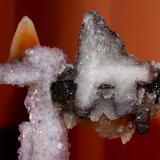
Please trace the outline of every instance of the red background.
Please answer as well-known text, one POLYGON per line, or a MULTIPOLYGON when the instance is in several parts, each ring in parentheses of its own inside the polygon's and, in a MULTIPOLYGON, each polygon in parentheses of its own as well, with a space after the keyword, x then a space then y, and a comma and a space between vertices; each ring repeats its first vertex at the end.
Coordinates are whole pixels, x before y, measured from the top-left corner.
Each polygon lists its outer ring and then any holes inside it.
MULTIPOLYGON (((111 28, 122 36, 127 46, 129 52, 142 60, 144 59, 160 61, 159 52, 160 54, 160 10, 159 8, 160 4, 159 0, 93 0, 47 0, 43 1, 23 0, 0 0, 0 63, 4 62, 8 59, 10 44, 17 24, 24 15, 28 15, 33 21, 37 30, 41 44, 49 46, 55 46, 63 49, 69 56, 70 60, 74 61, 77 49, 78 35, 81 24, 83 14, 89 10, 96 10, 102 14, 111 28)), ((148 135, 142 136, 135 134, 132 139, 128 144, 124 145, 121 144, 120 140, 116 140, 108 141, 99 137, 93 130, 80 126, 75 127, 69 134, 71 145, 72 143, 71 152, 71 160, 115 160, 119 159, 128 160, 142 159, 149 160, 156 160, 160 159, 160 122, 158 118, 152 122, 151 132, 148 135)), ((3 129, 15 127, 23 120, 27 118, 27 114, 23 105, 23 101, 25 96, 26 90, 24 89, 8 86, 0 86, 0 128, 3 129)))

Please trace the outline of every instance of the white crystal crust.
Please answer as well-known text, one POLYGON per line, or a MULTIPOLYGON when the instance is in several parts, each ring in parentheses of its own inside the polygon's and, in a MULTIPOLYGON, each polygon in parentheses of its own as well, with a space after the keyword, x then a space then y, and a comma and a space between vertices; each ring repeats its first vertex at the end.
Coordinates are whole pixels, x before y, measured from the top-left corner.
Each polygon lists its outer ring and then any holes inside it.
POLYGON ((24 57, 22 61, 11 62, 4 64, 0 65, 0 84, 11 84, 21 86, 28 86, 28 91, 27 96, 25 100, 25 105, 28 111, 29 115, 29 122, 23 122, 20 126, 20 130, 21 134, 19 138, 21 146, 18 152, 19 154, 19 160, 68 160, 69 157, 67 132, 66 127, 60 117, 59 112, 56 108, 51 99, 50 90, 50 86, 51 82, 56 81, 57 75, 65 68, 66 62, 65 57, 61 50, 56 48, 52 48, 37 46, 35 48, 27 50, 24 57))

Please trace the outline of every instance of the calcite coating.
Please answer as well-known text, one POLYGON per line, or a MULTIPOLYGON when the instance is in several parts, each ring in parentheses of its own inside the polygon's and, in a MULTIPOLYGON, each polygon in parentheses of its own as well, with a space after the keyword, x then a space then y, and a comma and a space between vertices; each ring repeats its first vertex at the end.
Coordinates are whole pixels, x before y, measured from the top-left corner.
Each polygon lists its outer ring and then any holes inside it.
POLYGON ((65 57, 61 50, 54 48, 53 49, 45 47, 40 46, 36 46, 35 48, 27 50, 24 57, 22 61, 16 61, 0 65, 0 84, 9 84, 21 86, 28 86, 28 91, 27 96, 25 100, 25 105, 28 111, 29 115, 29 122, 23 122, 20 126, 20 130, 21 134, 19 138, 21 146, 18 152, 19 154, 19 160, 69 160, 68 144, 67 133, 66 127, 62 120, 56 107, 53 103, 51 99, 50 90, 50 86, 52 82, 56 81, 57 75, 65 68, 66 62, 65 57))
MULTIPOLYGON (((107 102, 102 102, 102 97, 107 100, 113 97, 114 101, 114 106, 115 112, 118 117, 121 117, 132 112, 135 108, 138 102, 136 86, 139 82, 145 83, 149 83, 151 79, 150 74, 150 65, 146 63, 140 62, 132 56, 128 55, 121 37, 110 29, 106 24, 102 16, 96 12, 92 11, 85 14, 83 20, 82 28, 81 28, 79 44, 78 57, 76 67, 76 75, 75 82, 77 85, 77 89, 75 102, 76 106, 79 111, 79 115, 83 115, 90 107, 92 111, 93 106, 107 106, 107 102), (111 87, 113 92, 109 98, 106 98, 109 94, 111 87), (105 93, 103 92, 105 88, 105 93), (103 94, 101 91, 102 88, 103 94), (104 87, 101 86, 108 86, 104 87)), ((110 109, 111 104, 109 101, 108 105, 110 109)))
MULTIPOLYGON (((66 126, 69 129, 76 125, 76 123, 81 121, 88 122, 88 118, 101 136, 111 139, 120 137, 123 143, 127 143, 130 139, 135 130, 141 134, 147 133, 149 129, 150 120, 153 114, 159 110, 160 106, 160 84, 160 68, 158 63, 150 62, 140 62, 134 57, 128 54, 121 37, 110 29, 105 23, 103 17, 96 12, 92 11, 86 13, 83 18, 82 28, 81 29, 78 49, 77 60, 74 64, 67 64, 65 54, 60 50, 56 48, 52 48, 37 46, 31 49, 27 49, 22 60, 9 62, 4 64, 0 64, 0 84, 8 84, 17 85, 21 87, 28 86, 28 92, 25 101, 25 105, 29 114, 29 122, 23 122, 20 126, 20 134, 19 139, 21 143, 21 147, 18 151, 19 155, 19 160, 68 160, 69 158, 67 131, 66 126)), ((14 44, 12 48, 17 47, 17 43, 14 44)), ((22 24, 28 20, 25 18, 22 24)), ((13 49, 13 56, 16 50, 13 49)), ((10 61, 15 57, 11 57, 10 61)), ((16 39, 19 34, 16 34, 16 39)))

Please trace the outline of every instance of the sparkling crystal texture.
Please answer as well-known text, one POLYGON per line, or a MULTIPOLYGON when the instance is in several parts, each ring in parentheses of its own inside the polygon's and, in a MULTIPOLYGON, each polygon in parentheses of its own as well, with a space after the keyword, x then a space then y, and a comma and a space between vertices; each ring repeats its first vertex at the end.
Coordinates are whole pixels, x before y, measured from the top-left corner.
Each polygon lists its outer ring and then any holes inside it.
POLYGON ((32 49, 28 49, 22 61, 18 61, 4 64, 0 65, 0 83, 6 84, 10 84, 22 86, 28 86, 28 91, 27 96, 25 100, 25 105, 28 111, 29 115, 29 122, 23 122, 20 126, 20 130, 21 134, 19 138, 21 145, 20 149, 18 150, 19 156, 19 160, 67 160, 69 156, 68 148, 67 135, 67 131, 65 125, 59 116, 59 112, 56 108, 52 101, 50 93, 50 83, 56 81, 57 76, 65 67, 66 63, 64 55, 61 50, 54 48, 52 49, 45 47, 38 46, 32 49))
MULTIPOLYGON (((81 29, 80 36, 78 56, 76 68, 77 70, 77 75, 75 79, 75 83, 77 84, 76 101, 75 99, 76 106, 80 111, 80 115, 84 111, 93 106, 96 105, 101 96, 99 91, 99 87, 104 84, 109 86, 113 88, 113 94, 115 107, 115 111, 118 116, 123 116, 133 111, 138 100, 136 93, 136 84, 140 82, 146 83, 150 81, 150 74, 149 65, 146 63, 142 63, 137 60, 132 56, 128 55, 123 42, 120 36, 114 32, 106 25, 102 16, 95 12, 89 12, 85 14, 83 20, 83 24, 81 29)), ((110 104, 107 105, 110 106, 110 104)))

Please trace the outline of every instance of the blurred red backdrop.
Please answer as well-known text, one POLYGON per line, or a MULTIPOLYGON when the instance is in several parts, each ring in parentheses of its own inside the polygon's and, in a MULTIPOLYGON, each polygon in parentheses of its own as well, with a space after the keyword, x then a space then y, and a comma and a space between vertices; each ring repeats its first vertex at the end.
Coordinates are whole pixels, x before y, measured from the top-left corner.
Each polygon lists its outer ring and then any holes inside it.
MULTIPOLYGON (((102 14, 111 28, 122 36, 127 46, 129 52, 141 59, 146 59, 160 61, 160 44, 159 46, 160 38, 160 1, 158 0, 151 1, 151 0, 103 0, 55 0, 36 1, 30 0, 0 0, 0 13, 1 25, 0 34, 0 61, 1 63, 6 61, 9 53, 10 44, 17 24, 21 18, 25 15, 29 16, 33 21, 36 27, 40 40, 41 44, 49 46, 55 46, 63 49, 65 53, 67 53, 71 61, 74 61, 76 55, 78 39, 78 35, 81 24, 83 14, 89 10, 96 10, 102 14)), ((92 130, 79 125, 72 130, 69 134, 70 142, 72 146, 71 149, 71 160, 115 160, 119 159, 128 160, 142 159, 149 160, 160 160, 160 122, 157 117, 152 123, 151 131, 148 135, 142 136, 135 134, 132 139, 128 144, 124 145, 121 144, 120 140, 116 140, 108 141, 101 138, 92 130)), ((27 89, 23 89, 9 86, 0 86, 0 128, 8 128, 16 126, 23 120, 27 118, 27 114, 23 104, 24 97, 27 89)))

